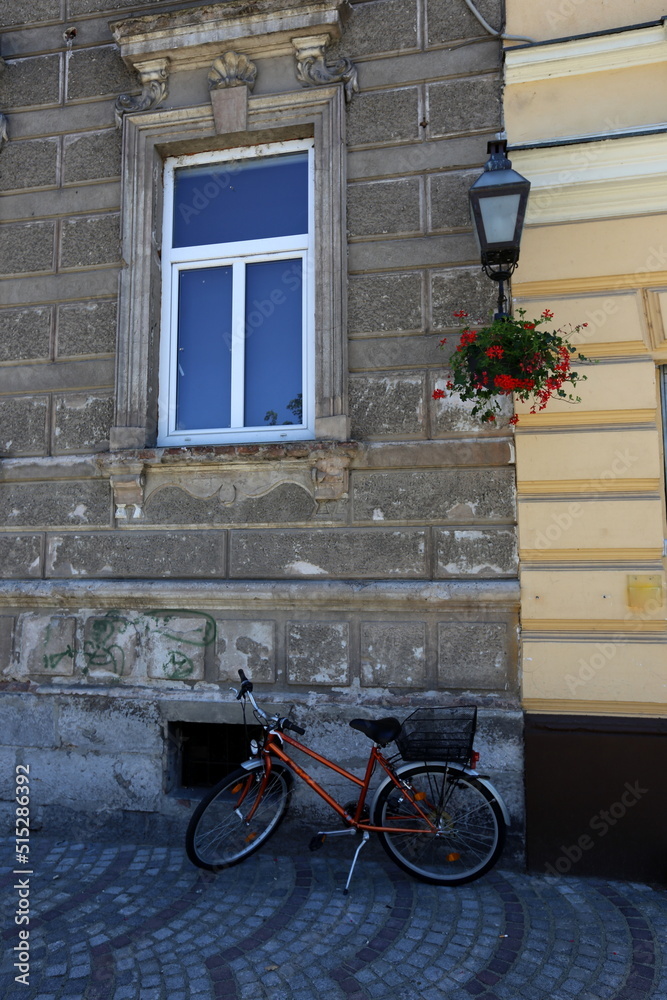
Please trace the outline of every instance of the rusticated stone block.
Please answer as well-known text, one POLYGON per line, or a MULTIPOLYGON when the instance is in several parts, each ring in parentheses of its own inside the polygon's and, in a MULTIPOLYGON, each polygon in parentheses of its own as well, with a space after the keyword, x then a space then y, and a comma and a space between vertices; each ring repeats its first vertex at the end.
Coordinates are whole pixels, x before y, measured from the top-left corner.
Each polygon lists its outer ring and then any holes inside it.
POLYGON ((425 680, 426 650, 425 635, 425 625, 421 622, 364 622, 361 628, 361 674, 362 682, 365 686, 386 687, 423 687, 425 680))
POLYGON ((0 28, 16 25, 24 25, 53 20, 60 21, 61 9, 60 0, 12 0, 11 3, 3 4, 0 10, 0 28))
POLYGON ((514 528, 498 528, 489 530, 469 529, 438 529, 435 534, 437 566, 436 573, 437 578, 464 577, 515 577, 518 571, 518 562, 516 532, 514 528))
POLYGON ((119 216, 114 214, 100 216, 78 218, 64 221, 62 228, 61 249, 61 263, 63 267, 84 267, 118 262, 120 258, 120 245, 119 216))
POLYGON ((353 7, 351 16, 345 27, 342 43, 345 53, 352 53, 354 57, 396 51, 418 47, 419 41, 417 31, 417 7, 416 0, 381 0, 381 2, 360 4, 353 7))
POLYGON ((389 437, 424 436, 424 375, 368 375, 352 377, 348 385, 353 438, 363 439, 389 437))
MULTIPOLYGON (((488 38, 487 32, 464 3, 444 3, 440 0, 428 0, 427 12, 428 22, 428 45, 435 45, 452 40, 480 36, 488 38)), ((475 0, 475 5, 486 21, 496 30, 501 30, 503 15, 501 0, 475 0)))
POLYGON ((340 623, 322 622, 308 622, 306 623, 289 623, 287 627, 287 677, 289 683, 309 686, 330 685, 346 686, 349 682, 349 624, 345 622, 340 623))
POLYGON ((120 747, 134 754, 161 754, 163 746, 161 728, 162 722, 158 706, 153 702, 134 702, 130 705, 124 700, 96 695, 92 697, 71 697, 60 701, 58 715, 58 731, 62 745, 117 755, 120 747))
POLYGON ((131 531, 58 535, 49 537, 47 543, 46 575, 50 578, 88 577, 111 578, 201 578, 224 577, 224 532, 143 532, 131 531))
POLYGON ((60 99, 60 55, 49 55, 7 61, 4 69, 0 74, 0 106, 5 111, 16 108, 58 103, 60 99))
POLYGON ((24 747, 53 747, 57 745, 56 722, 56 706, 52 700, 29 694, 13 695, 4 693, 0 703, 0 729, 2 743, 9 746, 24 747))
POLYGON ((109 523, 111 511, 111 495, 108 481, 96 480, 58 481, 42 483, 0 484, 0 523, 10 527, 31 526, 66 526, 70 528, 86 525, 104 525, 109 523))
POLYGON ((499 129, 501 125, 501 83, 497 76, 453 80, 431 84, 429 88, 429 133, 431 137, 487 129, 499 129))
POLYGON ((115 350, 116 340, 117 305, 115 300, 93 300, 89 302, 58 306, 57 357, 110 353, 115 350))
POLYGON ((438 676, 441 687, 473 690, 478 689, 506 689, 509 685, 507 673, 507 647, 508 637, 506 624, 502 622, 454 622, 440 623, 438 629, 438 676))
POLYGON ((367 529, 353 529, 333 528, 314 531, 309 529, 235 530, 231 532, 231 576, 238 578, 320 578, 328 576, 343 578, 418 578, 426 576, 426 532, 416 529, 394 530, 377 528, 367 529))
POLYGON ((422 330, 422 279, 420 273, 363 276, 350 278, 348 286, 348 327, 350 332, 371 332, 417 330, 422 330))
POLYGON ((83 808, 88 812, 96 810, 102 811, 105 817, 123 810, 134 812, 157 812, 162 791, 162 756, 133 753, 124 748, 113 753, 93 753, 88 749, 34 750, 30 757, 31 769, 42 778, 33 786, 32 799, 34 805, 55 805, 59 811, 70 809, 80 816, 83 808))
POLYGON ((439 351, 441 335, 425 336, 411 334, 406 336, 392 335, 381 337, 356 337, 350 340, 348 347, 349 366, 351 371, 371 371, 379 369, 402 369, 425 366, 444 361, 444 357, 439 351))
POLYGON ((56 398, 54 420, 53 454, 104 451, 108 450, 110 428, 113 421, 113 400, 111 396, 96 396, 80 393, 56 398))
POLYGON ((21 615, 21 663, 26 673, 50 676, 72 676, 74 669, 74 662, 76 651, 76 618, 62 615, 54 615, 50 616, 38 613, 21 615))
POLYGON ((430 179, 429 198, 431 216, 430 221, 430 230, 439 230, 456 228, 471 227, 471 222, 468 197, 470 188, 479 175, 480 171, 466 171, 462 172, 451 172, 433 175, 430 179))
POLYGON ((348 215, 348 231, 351 236, 377 235, 382 234, 415 233, 421 231, 420 183, 417 178, 403 179, 349 185, 347 203, 348 215))
POLYGON ((419 469, 411 471, 354 473, 352 479, 353 515, 355 521, 412 520, 478 521, 488 519, 506 519, 514 517, 514 468, 490 469, 454 469, 436 470, 419 469))
POLYGON ((102 616, 88 617, 84 624, 84 641, 78 656, 77 665, 88 681, 100 680, 106 683, 115 678, 127 678, 133 674, 136 657, 136 650, 139 633, 130 615, 126 616, 113 612, 102 616))
POLYGON ((10 396, 0 398, 0 457, 44 455, 46 450, 46 419, 49 399, 45 396, 29 397, 10 396))
POLYGON ((112 178, 121 174, 121 151, 122 131, 114 128, 98 132, 66 137, 64 149, 64 182, 69 183, 85 180, 112 178))
POLYGON ((459 394, 445 388, 449 376, 443 375, 432 378, 432 388, 445 391, 445 398, 431 401, 431 434, 432 438, 447 437, 452 434, 480 434, 485 427, 496 429, 507 427, 509 418, 512 413, 512 396, 499 397, 500 408, 496 420, 491 424, 482 424, 479 416, 472 416, 474 400, 462 400, 459 394))
MULTIPOLYGON (((68 83, 67 96, 69 100, 123 93, 129 91, 140 89, 138 78, 123 63, 118 48, 114 45, 83 49, 72 53, 68 66, 68 83)), ((70 18, 73 13, 70 9, 70 18)))
POLYGON ((454 312, 463 310, 469 314, 468 324, 477 324, 488 322, 494 310, 497 293, 497 287, 486 276, 480 267, 476 268, 465 267, 434 273, 431 278, 432 296, 432 328, 438 330, 460 328, 460 320, 454 318, 454 312))
POLYGON ((12 657, 15 625, 16 621, 15 617, 7 615, 0 615, 0 673, 4 675, 12 673, 12 657))
POLYGON ((13 225, 5 225, 0 228, 0 273, 10 275, 31 272, 49 271, 53 269, 54 255, 54 223, 39 222, 41 223, 25 223, 13 225))
POLYGON ((50 354, 50 345, 52 314, 51 308, 45 306, 36 308, 0 311, 0 361, 13 361, 48 358, 50 354))
POLYGON ((152 493, 145 506, 145 520, 147 524, 201 524, 222 525, 244 523, 284 523, 306 521, 311 519, 317 507, 312 494, 300 485, 293 483, 282 483, 263 495, 256 497, 245 497, 239 492, 231 503, 226 492, 223 497, 218 493, 203 499, 193 496, 177 486, 166 486, 152 493))
POLYGON ((54 186, 57 181, 56 169, 57 165, 57 140, 40 139, 36 140, 7 142, 2 151, 3 159, 3 168, 0 174, 0 191, 38 187, 54 186))
POLYGON ((203 679, 205 670, 205 650, 207 643, 202 637, 201 620, 196 617, 174 616, 155 617, 155 627, 149 630, 145 645, 145 657, 148 677, 173 681, 194 681, 203 679))
POLYGON ((419 137, 419 112, 417 87, 358 94, 348 108, 347 129, 348 145, 376 144, 415 140, 419 137))
POLYGON ((0 578, 9 579, 41 578, 42 561, 42 540, 39 534, 28 534, 2 533, 0 537, 0 578))
POLYGON ((222 681, 239 681, 238 669, 242 669, 253 681, 268 683, 275 681, 275 624, 270 621, 239 621, 217 620, 216 658, 218 663, 218 679, 222 681))

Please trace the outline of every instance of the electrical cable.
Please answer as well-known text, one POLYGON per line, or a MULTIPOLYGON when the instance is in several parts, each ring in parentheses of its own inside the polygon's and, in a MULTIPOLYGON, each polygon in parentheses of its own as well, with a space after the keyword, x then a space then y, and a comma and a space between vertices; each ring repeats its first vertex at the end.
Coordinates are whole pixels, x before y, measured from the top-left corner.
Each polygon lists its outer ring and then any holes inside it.
POLYGON ((505 40, 513 40, 529 42, 534 44, 535 40, 526 36, 508 35, 491 27, 475 6, 472 0, 464 0, 468 8, 478 21, 490 35, 505 40))

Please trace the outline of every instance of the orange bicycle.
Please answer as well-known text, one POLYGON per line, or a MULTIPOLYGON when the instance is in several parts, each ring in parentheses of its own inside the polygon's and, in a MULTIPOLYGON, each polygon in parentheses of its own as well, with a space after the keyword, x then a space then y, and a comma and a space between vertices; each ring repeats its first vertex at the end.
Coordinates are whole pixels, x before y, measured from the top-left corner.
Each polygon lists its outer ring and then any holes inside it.
POLYGON ((250 701, 255 717, 264 729, 262 741, 251 740, 251 758, 211 789, 194 811, 186 835, 186 851, 192 863, 214 873, 244 860, 270 838, 285 817, 292 792, 294 772, 341 816, 346 828, 319 832, 310 842, 311 850, 321 846, 327 837, 361 833, 345 887, 347 893, 358 854, 374 832, 393 861, 416 878, 441 885, 459 885, 481 877, 499 860, 510 815, 494 786, 469 765, 479 759, 471 750, 476 724, 476 708, 419 709, 401 724, 396 718, 354 719, 348 724, 373 741, 364 777, 360 778, 290 736, 287 730, 304 736, 305 730, 286 718, 267 715, 255 702, 252 683, 240 669, 241 686, 237 700, 250 701), (359 791, 355 803, 341 805, 286 753, 288 746, 294 747, 351 782, 359 791), (384 772, 370 805, 366 805, 372 777, 377 770, 384 772), (381 751, 396 740, 401 755, 387 756, 381 751))

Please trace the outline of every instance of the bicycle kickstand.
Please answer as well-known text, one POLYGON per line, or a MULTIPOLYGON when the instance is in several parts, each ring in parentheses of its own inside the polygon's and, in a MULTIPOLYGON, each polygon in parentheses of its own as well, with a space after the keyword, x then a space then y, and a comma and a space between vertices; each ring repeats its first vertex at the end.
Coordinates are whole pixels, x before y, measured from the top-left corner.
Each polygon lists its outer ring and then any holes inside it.
POLYGON ((362 839, 355 852, 354 856, 343 893, 348 895, 349 887, 358 856, 361 850, 368 841, 370 836, 368 831, 363 831, 362 839))

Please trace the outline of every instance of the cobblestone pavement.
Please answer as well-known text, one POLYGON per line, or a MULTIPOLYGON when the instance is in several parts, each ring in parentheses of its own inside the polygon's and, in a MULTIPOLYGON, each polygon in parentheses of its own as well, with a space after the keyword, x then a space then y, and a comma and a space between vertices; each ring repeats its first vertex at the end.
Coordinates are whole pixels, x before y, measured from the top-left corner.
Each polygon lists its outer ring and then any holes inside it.
POLYGON ((270 843, 244 863, 216 876, 191 867, 180 844, 168 847, 70 843, 32 834, 30 881, 29 986, 14 981, 19 928, 14 923, 18 876, 12 874, 13 841, 3 841, 9 861, 0 871, 5 908, 0 986, 3 998, 37 1000, 301 1000, 443 1000, 497 999, 572 1000, 667 998, 667 893, 662 888, 601 880, 528 875, 500 869, 467 886, 449 889, 418 883, 390 863, 377 844, 362 852, 349 895, 341 894, 355 842, 331 841, 315 855, 306 850, 308 836, 279 831, 270 843))

